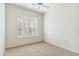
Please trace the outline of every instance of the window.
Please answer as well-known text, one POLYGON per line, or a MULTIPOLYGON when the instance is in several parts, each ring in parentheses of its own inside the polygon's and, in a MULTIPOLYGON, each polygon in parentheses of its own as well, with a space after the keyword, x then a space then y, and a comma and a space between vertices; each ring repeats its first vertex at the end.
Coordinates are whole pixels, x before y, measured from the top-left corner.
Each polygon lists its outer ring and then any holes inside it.
POLYGON ((38 19, 37 19, 33 17, 23 16, 19 15, 18 17, 17 15, 17 33, 18 31, 17 35, 18 33, 18 38, 31 37, 39 35, 38 34, 38 19))

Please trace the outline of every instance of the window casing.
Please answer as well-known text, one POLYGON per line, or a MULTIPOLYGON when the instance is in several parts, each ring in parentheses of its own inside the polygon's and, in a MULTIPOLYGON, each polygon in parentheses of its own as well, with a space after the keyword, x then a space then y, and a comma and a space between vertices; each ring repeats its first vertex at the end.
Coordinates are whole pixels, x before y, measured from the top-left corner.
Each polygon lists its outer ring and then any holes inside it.
POLYGON ((17 15, 17 34, 18 38, 31 37, 38 36, 38 19, 34 17, 31 17, 19 15, 18 17, 17 15))

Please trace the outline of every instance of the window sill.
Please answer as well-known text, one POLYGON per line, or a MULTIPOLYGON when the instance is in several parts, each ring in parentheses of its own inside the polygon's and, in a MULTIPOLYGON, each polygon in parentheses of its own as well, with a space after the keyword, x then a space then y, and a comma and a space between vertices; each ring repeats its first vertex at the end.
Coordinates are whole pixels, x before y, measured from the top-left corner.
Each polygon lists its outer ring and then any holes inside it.
POLYGON ((28 38, 37 37, 35 36, 21 36, 23 37, 18 37, 19 39, 24 38, 28 38))

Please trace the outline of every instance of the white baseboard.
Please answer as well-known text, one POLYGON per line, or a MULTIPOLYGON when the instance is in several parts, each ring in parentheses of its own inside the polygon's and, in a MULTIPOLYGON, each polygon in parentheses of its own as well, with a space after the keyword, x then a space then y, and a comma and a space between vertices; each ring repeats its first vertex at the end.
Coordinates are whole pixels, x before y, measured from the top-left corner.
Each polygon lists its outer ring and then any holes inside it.
POLYGON ((15 44, 5 47, 8 48, 9 48, 21 46, 34 43, 42 41, 43 40, 39 40, 37 41, 33 41, 25 43, 21 43, 17 44, 13 45, 15 44))
POLYGON ((75 53, 78 53, 79 55, 79 51, 73 50, 65 47, 56 43, 51 41, 46 40, 44 41, 50 44, 52 44, 65 49, 71 51, 75 53))

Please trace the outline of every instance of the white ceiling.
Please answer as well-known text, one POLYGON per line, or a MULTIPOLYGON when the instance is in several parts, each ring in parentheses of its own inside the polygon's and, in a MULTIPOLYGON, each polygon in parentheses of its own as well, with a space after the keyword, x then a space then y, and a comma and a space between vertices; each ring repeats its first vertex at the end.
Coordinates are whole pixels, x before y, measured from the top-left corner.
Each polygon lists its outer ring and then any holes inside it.
POLYGON ((42 6, 39 8, 38 5, 32 5, 32 3, 16 3, 14 4, 22 7, 27 8, 28 8, 35 11, 39 12, 44 13, 48 12, 48 10, 50 7, 51 4, 49 3, 45 3, 43 4, 49 7, 49 8, 46 8, 42 6))

